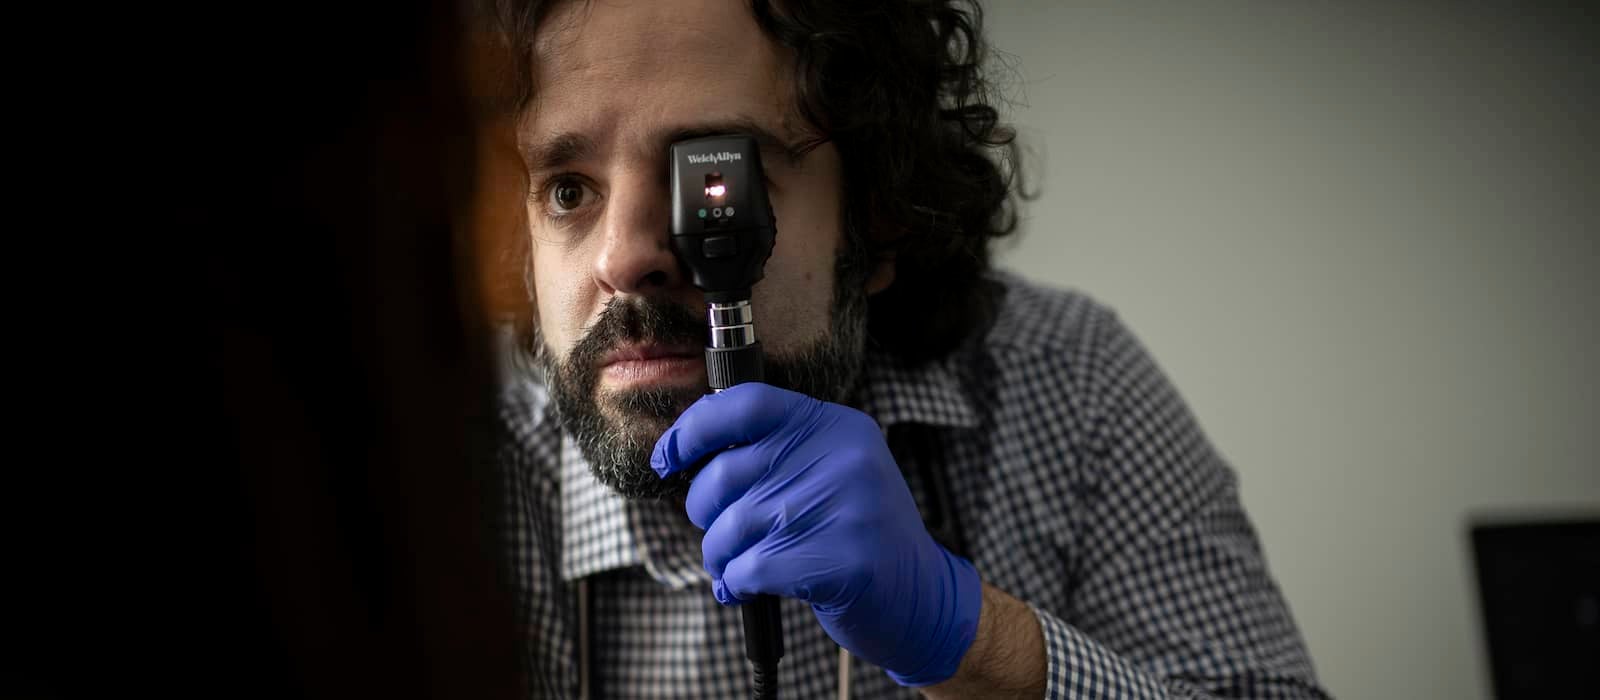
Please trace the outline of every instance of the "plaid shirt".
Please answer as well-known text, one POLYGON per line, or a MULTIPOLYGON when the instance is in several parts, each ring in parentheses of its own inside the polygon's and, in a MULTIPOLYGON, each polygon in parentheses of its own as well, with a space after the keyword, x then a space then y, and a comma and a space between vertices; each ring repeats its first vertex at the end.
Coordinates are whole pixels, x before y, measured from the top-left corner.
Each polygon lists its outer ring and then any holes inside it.
MULTIPOLYGON (((933 534, 970 559, 985 580, 1030 605, 1042 626, 1048 662, 1047 698, 1325 697, 1238 497, 1235 475, 1202 434, 1183 402, 1141 346, 1108 309, 1081 295, 1037 287, 1007 273, 994 273, 1006 294, 994 323, 942 360, 912 368, 871 350, 854 406, 877 418, 933 534), (942 498, 929 487, 940 472, 948 482, 942 498)), ((623 501, 595 480, 571 440, 563 440, 542 386, 527 378, 513 383, 502 415, 510 436, 499 452, 508 477, 509 539, 534 697, 579 696, 578 581, 586 581, 594 697, 750 697, 751 691, 739 610, 715 603, 701 559, 700 533, 672 503, 623 501)), ((834 697, 841 657, 804 602, 783 599, 785 655, 780 666, 780 693, 787 698, 834 697)), ((853 697, 917 697, 916 691, 898 686, 881 670, 857 658, 849 670, 853 697)))

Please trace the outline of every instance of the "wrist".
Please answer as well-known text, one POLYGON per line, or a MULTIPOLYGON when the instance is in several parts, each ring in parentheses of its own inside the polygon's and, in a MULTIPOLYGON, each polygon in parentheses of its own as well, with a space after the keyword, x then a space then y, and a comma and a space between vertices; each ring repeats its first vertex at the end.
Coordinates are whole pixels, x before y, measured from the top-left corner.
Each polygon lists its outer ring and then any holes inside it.
POLYGON ((1047 663, 1042 630, 1031 606, 986 583, 982 587, 982 615, 977 634, 955 674, 944 682, 922 688, 923 696, 930 698, 1038 698, 1044 695, 1047 663))

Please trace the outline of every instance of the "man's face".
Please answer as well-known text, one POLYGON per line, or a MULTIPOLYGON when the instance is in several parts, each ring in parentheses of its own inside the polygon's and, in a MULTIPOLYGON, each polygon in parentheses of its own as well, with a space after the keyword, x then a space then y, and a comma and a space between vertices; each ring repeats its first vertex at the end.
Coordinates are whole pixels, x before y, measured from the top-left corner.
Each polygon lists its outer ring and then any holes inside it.
POLYGON ((703 299, 675 258, 669 244, 668 145, 674 140, 718 132, 756 135, 778 228, 775 248, 753 293, 756 329, 769 357, 769 380, 836 401, 859 363, 862 278, 848 272, 850 287, 835 295, 836 266, 853 258, 841 255, 840 158, 829 143, 800 154, 794 148, 810 135, 793 110, 788 58, 759 30, 746 4, 737 0, 609 0, 565 3, 550 12, 536 38, 535 99, 518 132, 530 174, 529 225, 539 351, 567 431, 575 435, 600 479, 627 496, 660 496, 683 489, 683 483, 659 485, 645 462, 651 445, 677 415, 705 390, 703 299))

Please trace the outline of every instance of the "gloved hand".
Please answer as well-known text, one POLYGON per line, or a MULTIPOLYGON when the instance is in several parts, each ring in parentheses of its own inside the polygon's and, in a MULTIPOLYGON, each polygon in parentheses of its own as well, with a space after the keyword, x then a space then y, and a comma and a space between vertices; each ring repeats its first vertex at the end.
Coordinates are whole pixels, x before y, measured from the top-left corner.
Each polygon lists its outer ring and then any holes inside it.
POLYGON ((930 686, 954 675, 978 628, 982 585, 973 565, 938 545, 928 533, 876 422, 862 412, 763 384, 749 382, 697 400, 658 440, 651 458, 653 469, 663 477, 708 460, 689 488, 686 507, 690 521, 704 530, 703 563, 714 579, 713 592, 719 602, 732 606, 763 592, 808 601, 829 637, 852 653, 887 670, 892 679, 904 686, 930 686))

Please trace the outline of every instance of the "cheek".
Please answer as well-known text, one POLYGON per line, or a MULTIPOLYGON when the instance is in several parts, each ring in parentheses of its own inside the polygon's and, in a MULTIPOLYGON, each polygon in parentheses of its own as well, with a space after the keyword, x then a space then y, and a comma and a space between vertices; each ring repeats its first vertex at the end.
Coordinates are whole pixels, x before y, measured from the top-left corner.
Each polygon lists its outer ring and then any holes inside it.
POLYGON ((765 344, 780 352, 790 351, 807 344, 828 332, 830 306, 833 292, 835 259, 840 237, 835 218, 811 217, 801 220, 788 217, 779 221, 779 234, 763 280, 753 291, 758 333, 765 344))
POLYGON ((586 316, 581 291, 588 276, 581 274, 585 269, 575 260, 570 260, 559 251, 541 247, 535 242, 532 250, 533 260, 533 286, 538 323, 546 344, 555 351, 558 357, 564 359, 566 353, 579 339, 586 316))
POLYGON ((765 342, 779 352, 791 352, 828 334, 836 256, 841 244, 839 191, 840 181, 838 158, 831 145, 825 144, 811 153, 802 167, 787 178, 787 187, 774 192, 773 204, 777 218, 778 236, 764 279, 754 290, 758 332, 765 342))

